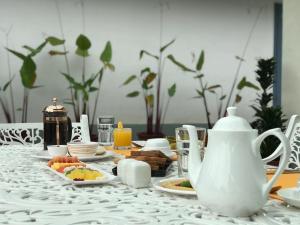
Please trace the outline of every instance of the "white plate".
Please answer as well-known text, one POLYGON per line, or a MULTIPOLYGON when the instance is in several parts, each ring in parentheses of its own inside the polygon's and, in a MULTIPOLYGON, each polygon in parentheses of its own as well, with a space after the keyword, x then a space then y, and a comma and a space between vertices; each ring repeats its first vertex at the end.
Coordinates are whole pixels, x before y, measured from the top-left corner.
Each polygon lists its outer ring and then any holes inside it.
POLYGON ((290 205, 293 206, 300 208, 300 188, 293 187, 295 188, 289 188, 281 189, 278 191, 277 192, 278 195, 283 198, 284 201, 290 205))
POLYGON ((103 179, 97 180, 93 180, 79 181, 75 181, 67 177, 62 173, 60 173, 55 170, 50 168, 51 167, 46 166, 47 169, 59 176, 68 182, 68 183, 76 185, 84 185, 99 184, 103 184, 108 183, 115 179, 115 176, 104 171, 93 166, 86 164, 86 167, 91 169, 96 170, 104 174, 104 175, 103 179))
MULTIPOLYGON (((110 151, 106 151, 106 152, 100 155, 88 156, 79 156, 78 158, 79 160, 84 162, 91 161, 95 161, 110 157, 114 156, 114 153, 110 151)), ((36 158, 44 160, 51 160, 53 157, 49 155, 48 151, 42 151, 40 152, 39 152, 34 155, 31 156, 34 158, 36 158)))
POLYGON ((181 195, 189 195, 196 196, 196 191, 192 191, 178 190, 171 189, 163 187, 161 185, 162 182, 168 182, 173 181, 182 180, 182 178, 168 178, 170 179, 165 179, 161 180, 158 182, 154 184, 154 188, 156 188, 158 190, 170 193, 181 195))

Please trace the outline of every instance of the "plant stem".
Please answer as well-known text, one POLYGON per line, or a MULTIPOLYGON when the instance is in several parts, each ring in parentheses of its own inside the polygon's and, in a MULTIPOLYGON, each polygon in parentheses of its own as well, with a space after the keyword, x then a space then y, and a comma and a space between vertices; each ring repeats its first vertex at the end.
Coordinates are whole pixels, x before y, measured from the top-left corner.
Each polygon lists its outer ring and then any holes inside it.
MULTIPOLYGON (((72 86, 70 84, 70 92, 73 109, 74 115, 76 122, 79 122, 80 120, 80 115, 76 109, 76 105, 78 105, 78 102, 76 101, 75 100, 72 86)), ((57 11, 59 24, 60 28, 61 35, 64 40, 65 40, 65 37, 63 27, 61 14, 58 2, 59 1, 55 0, 56 7, 57 11)), ((67 50, 66 45, 67 44, 63 43, 63 49, 66 54, 64 54, 64 56, 66 67, 67 72, 71 77, 69 61, 67 55, 67 50)))
POLYGON ((94 104, 94 106, 92 118, 91 125, 95 124, 94 123, 96 112, 96 111, 98 104, 100 92, 101 85, 104 71, 103 66, 98 73, 99 73, 98 84, 98 88, 94 104))
POLYGON ((245 56, 252 37, 253 33, 258 21, 263 9, 264 8, 260 8, 253 24, 250 31, 246 41, 246 43, 242 52, 241 58, 239 61, 236 72, 234 78, 234 80, 232 84, 225 108, 223 116, 226 116, 226 110, 228 107, 231 101, 232 95, 237 82, 237 81, 240 71, 245 56))
POLYGON ((212 125, 210 121, 210 113, 209 113, 207 101, 204 88, 202 80, 202 78, 199 79, 200 82, 201 90, 203 94, 203 99, 206 115, 208 127, 210 130, 212 127, 212 125))
POLYGON ((11 123, 12 122, 9 111, 6 106, 6 105, 1 97, 0 98, 0 103, 2 108, 4 112, 4 113, 7 123, 11 123))
MULTIPOLYGON (((9 86, 10 95, 11 107, 12 118, 12 122, 16 122, 15 109, 14 99, 12 79, 13 79, 12 76, 10 60, 9 52, 7 50, 6 52, 7 56, 7 60, 8 70, 9 79, 11 82, 9 86)), ((6 48, 9 49, 9 35, 12 29, 12 25, 6 33, 6 48)))
MULTIPOLYGON (((159 51, 158 70, 157 77, 158 77, 157 81, 157 85, 156 98, 157 98, 156 105, 156 116, 155 133, 157 134, 161 132, 161 123, 160 100, 160 93, 161 85, 162 73, 161 69, 162 65, 162 53, 163 52, 159 51)), ((159 43, 160 49, 162 45, 163 27, 163 9, 162 0, 160 2, 160 30, 159 39, 159 43)))
POLYGON ((170 100, 172 98, 168 97, 167 103, 164 110, 162 118, 162 121, 160 122, 164 123, 167 112, 169 106, 170 100))
POLYGON ((26 123, 27 121, 27 117, 28 103, 29 93, 28 89, 24 87, 23 100, 22 115, 22 123, 26 123))

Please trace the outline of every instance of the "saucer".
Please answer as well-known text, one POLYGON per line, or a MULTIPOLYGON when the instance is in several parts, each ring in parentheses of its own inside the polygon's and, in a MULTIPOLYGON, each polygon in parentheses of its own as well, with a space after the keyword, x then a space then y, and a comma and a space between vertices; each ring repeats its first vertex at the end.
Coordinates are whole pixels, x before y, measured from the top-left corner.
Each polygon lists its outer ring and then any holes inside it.
POLYGON ((290 205, 295 207, 300 208, 300 188, 295 187, 293 188, 288 188, 282 189, 278 191, 277 192, 278 195, 283 198, 284 201, 290 205))
MULTIPOLYGON (((95 161, 103 159, 114 156, 114 153, 110 151, 105 151, 104 153, 100 155, 88 156, 80 156, 77 158, 81 161, 86 162, 91 161, 95 161)), ((53 157, 49 155, 48 151, 43 151, 36 153, 37 154, 31 156, 31 157, 43 160, 51 160, 53 157)))

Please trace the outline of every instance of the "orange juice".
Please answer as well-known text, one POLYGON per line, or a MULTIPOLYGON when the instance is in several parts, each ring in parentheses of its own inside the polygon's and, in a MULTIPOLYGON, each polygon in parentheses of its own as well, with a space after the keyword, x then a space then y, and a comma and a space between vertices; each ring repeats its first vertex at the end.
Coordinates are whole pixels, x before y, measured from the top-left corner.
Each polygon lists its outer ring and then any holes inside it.
POLYGON ((122 122, 119 122, 118 124, 118 128, 115 128, 113 133, 114 139, 114 148, 117 149, 127 149, 131 148, 132 135, 132 131, 131 128, 123 128, 123 126, 122 122))

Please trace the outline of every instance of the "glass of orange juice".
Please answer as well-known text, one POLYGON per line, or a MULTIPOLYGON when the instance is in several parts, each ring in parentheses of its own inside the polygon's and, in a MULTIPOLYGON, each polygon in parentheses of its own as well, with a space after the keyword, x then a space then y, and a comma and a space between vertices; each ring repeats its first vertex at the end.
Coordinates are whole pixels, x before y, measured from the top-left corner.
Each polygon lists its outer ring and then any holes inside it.
POLYGON ((130 128, 123 128, 123 126, 122 122, 119 122, 118 125, 118 127, 114 129, 113 135, 114 137, 114 148, 117 149, 129 149, 131 148, 132 136, 132 129, 130 128))

